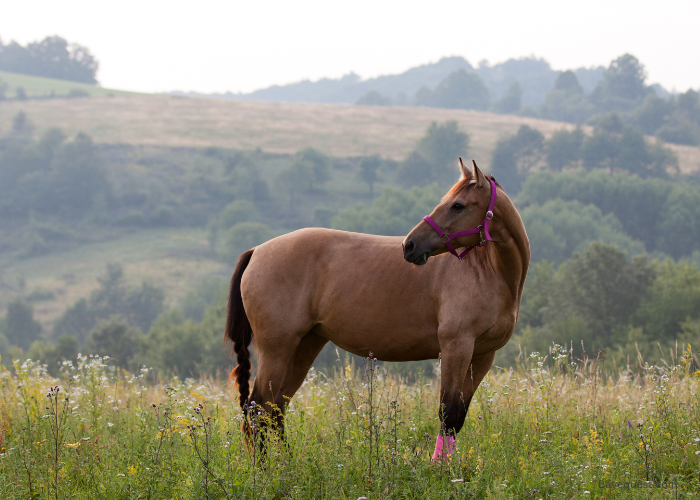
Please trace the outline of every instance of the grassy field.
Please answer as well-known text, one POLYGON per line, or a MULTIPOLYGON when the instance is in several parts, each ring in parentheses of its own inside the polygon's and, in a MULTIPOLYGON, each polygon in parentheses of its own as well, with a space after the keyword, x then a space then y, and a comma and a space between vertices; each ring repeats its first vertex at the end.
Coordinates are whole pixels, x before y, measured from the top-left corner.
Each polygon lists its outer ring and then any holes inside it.
POLYGON ((166 290, 167 306, 176 306, 190 289, 202 278, 212 275, 230 276, 231 267, 206 257, 208 250, 207 232, 203 229, 168 229, 143 231, 102 242, 85 244, 71 250, 25 259, 18 259, 0 255, 1 280, 4 286, 0 286, 0 300, 5 303, 18 293, 25 294, 35 290, 52 291, 56 297, 35 304, 35 315, 47 328, 66 308, 98 287, 97 277, 104 274, 106 263, 116 262, 123 265, 127 281, 138 286, 145 279, 166 290))
POLYGON ((37 98, 57 96, 67 96, 71 91, 76 90, 85 92, 91 96, 95 96, 138 95, 131 92, 103 88, 99 86, 50 78, 40 77, 0 71, 0 82, 5 82, 8 86, 6 97, 11 98, 16 97, 16 91, 18 87, 22 88, 28 97, 33 98, 37 98))
MULTIPOLYGON (((107 359, 80 357, 76 366, 65 362, 59 379, 50 378, 42 367, 28 361, 0 375, 0 496, 4 499, 37 498, 125 498, 350 499, 564 498, 568 499, 609 498, 696 498, 700 487, 700 376, 691 369, 692 359, 688 352, 662 368, 640 364, 631 369, 612 370, 599 361, 575 360, 557 348, 547 359, 534 353, 516 370, 491 372, 476 393, 453 455, 445 464, 429 462, 439 425, 437 417, 438 380, 420 378, 411 384, 397 376, 390 366, 378 369, 367 359, 364 367, 338 364, 333 374, 311 372, 287 411, 285 443, 269 434, 265 455, 245 444, 240 429, 243 417, 230 389, 217 379, 161 379, 145 369, 137 374, 120 373, 107 359)), ((256 430, 265 424, 264 416, 253 411, 248 420, 256 430)))
MULTIPOLYGON (((293 153, 306 146, 312 146, 334 156, 352 156, 378 154, 397 160, 403 160, 432 121, 456 120, 471 136, 471 149, 469 153, 484 168, 488 169, 492 151, 499 136, 515 132, 522 124, 527 124, 549 135, 555 130, 573 125, 537 119, 475 111, 430 108, 247 102, 167 96, 117 96, 65 100, 65 99, 0 102, 0 130, 8 130, 17 111, 25 111, 40 130, 50 127, 60 127, 71 133, 81 131, 89 133, 96 142, 146 145, 207 147, 215 146, 248 150, 258 148, 274 153, 293 153)), ((688 172, 700 169, 700 147, 669 145, 678 154, 682 170, 688 172)))

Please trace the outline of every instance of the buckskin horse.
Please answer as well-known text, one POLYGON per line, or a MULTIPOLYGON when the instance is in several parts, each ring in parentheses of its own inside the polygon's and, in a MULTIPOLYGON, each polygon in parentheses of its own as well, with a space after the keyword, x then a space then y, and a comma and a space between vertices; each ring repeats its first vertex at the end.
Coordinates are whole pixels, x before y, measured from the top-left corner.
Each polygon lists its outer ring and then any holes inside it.
POLYGON ((451 455, 475 391, 491 366, 497 349, 505 345, 514 331, 530 257, 529 243, 522 220, 511 200, 492 176, 483 174, 473 160, 473 170, 467 169, 460 158, 461 177, 432 212, 404 238, 361 234, 313 227, 282 235, 241 254, 231 280, 225 336, 232 342, 238 365, 230 374, 240 390, 239 400, 245 414, 251 404, 259 411, 266 410, 282 433, 285 404, 300 387, 315 358, 328 341, 356 355, 366 357, 371 352, 378 360, 395 361, 441 359, 439 431, 432 459, 441 460, 451 455), (254 337, 259 365, 251 394, 249 384, 251 366, 249 346, 254 337))

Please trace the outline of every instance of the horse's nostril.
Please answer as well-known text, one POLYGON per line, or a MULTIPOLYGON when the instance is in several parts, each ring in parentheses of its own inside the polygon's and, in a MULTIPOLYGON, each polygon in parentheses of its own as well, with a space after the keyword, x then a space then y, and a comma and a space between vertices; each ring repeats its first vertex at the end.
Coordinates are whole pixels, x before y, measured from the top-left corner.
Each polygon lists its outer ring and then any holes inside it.
POLYGON ((414 251, 415 247, 415 246, 412 240, 410 240, 404 244, 404 253, 405 255, 409 255, 414 251))

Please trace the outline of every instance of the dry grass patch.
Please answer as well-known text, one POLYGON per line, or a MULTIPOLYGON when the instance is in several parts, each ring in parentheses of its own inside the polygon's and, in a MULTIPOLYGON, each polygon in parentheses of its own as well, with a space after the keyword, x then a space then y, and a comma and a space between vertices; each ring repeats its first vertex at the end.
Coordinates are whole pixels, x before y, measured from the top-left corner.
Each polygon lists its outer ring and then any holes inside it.
MULTIPOLYGON (((71 132, 84 131, 99 142, 147 145, 204 147, 213 146, 241 149, 261 148, 266 151, 278 153, 292 153, 306 146, 312 146, 334 156, 348 156, 377 154, 398 160, 403 159, 432 121, 456 120, 472 137, 470 154, 487 169, 495 143, 501 135, 513 133, 524 123, 549 135, 559 128, 572 128, 572 125, 552 121, 475 111, 414 107, 390 107, 289 103, 271 103, 161 96, 115 96, 84 99, 13 102, 0 103, 0 129, 8 130, 14 115, 22 109, 41 128, 61 127, 71 132)), ((678 153, 683 171, 700 170, 700 148, 670 145, 678 153)))

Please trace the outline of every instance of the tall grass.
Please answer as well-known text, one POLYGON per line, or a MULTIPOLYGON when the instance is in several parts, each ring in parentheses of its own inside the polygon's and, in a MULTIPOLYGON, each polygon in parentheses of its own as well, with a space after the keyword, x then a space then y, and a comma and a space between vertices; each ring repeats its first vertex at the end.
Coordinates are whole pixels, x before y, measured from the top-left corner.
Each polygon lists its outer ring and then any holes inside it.
POLYGON ((431 464, 430 457, 438 428, 438 380, 420 377, 411 384, 387 368, 377 368, 372 359, 361 366, 339 363, 331 376, 312 370, 300 391, 288 405, 284 442, 273 434, 260 432, 266 417, 254 407, 248 422, 258 439, 267 440, 263 453, 258 446, 248 447, 240 430, 243 419, 231 389, 216 379, 160 380, 144 368, 138 375, 120 372, 105 358, 81 356, 76 365, 65 363, 57 380, 49 376, 45 368, 32 361, 14 362, 14 370, 0 374, 0 498, 352 498, 687 498, 698 494, 700 478, 700 376, 691 369, 692 355, 687 349, 676 362, 661 366, 642 365, 639 371, 624 369, 612 374, 601 369, 601 360, 575 360, 561 348, 554 348, 547 358, 534 353, 517 369, 491 372, 476 393, 454 454, 447 463, 431 464))

